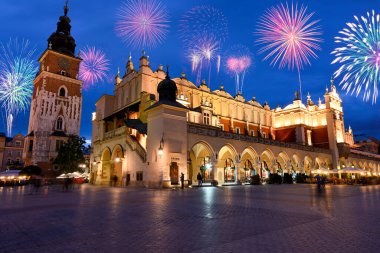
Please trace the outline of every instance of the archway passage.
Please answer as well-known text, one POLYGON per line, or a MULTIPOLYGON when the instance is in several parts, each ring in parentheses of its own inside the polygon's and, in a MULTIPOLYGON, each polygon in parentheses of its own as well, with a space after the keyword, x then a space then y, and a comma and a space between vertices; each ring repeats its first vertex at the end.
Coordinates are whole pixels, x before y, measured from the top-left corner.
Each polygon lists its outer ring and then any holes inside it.
POLYGON ((99 172, 98 170, 98 180, 96 180, 100 183, 98 184, 107 185, 110 183, 111 175, 111 152, 109 148, 105 148, 107 149, 104 149, 101 157, 101 168, 99 172))
POLYGON ((238 172, 236 167, 235 160, 237 157, 237 153, 235 149, 232 145, 228 144, 222 147, 219 152, 218 159, 218 163, 217 167, 219 168, 218 175, 218 180, 225 183, 236 183, 238 178, 238 172))
POLYGON ((235 172, 236 168, 234 163, 232 159, 231 158, 227 158, 225 161, 224 174, 225 183, 230 183, 235 182, 236 178, 235 172))
POLYGON ((110 183, 115 186, 122 186, 123 178, 122 168, 124 156, 123 150, 121 146, 120 145, 116 145, 118 146, 115 146, 112 153, 111 162, 111 173, 110 178, 111 182, 110 183))
POLYGON ((207 143, 203 142, 199 142, 193 146, 190 152, 190 162, 189 166, 188 173, 189 178, 191 178, 193 183, 197 182, 197 177, 198 173, 201 173, 203 182, 207 182, 210 181, 214 178, 213 171, 212 159, 213 153, 210 147, 207 143))
POLYGON ((275 160, 275 158, 272 152, 268 150, 267 150, 263 152, 261 156, 261 166, 260 170, 261 178, 265 179, 268 178, 270 173, 276 173, 277 171, 277 164, 273 164, 273 163, 275 160), (276 171, 274 171, 274 167, 276 167, 276 171))
POLYGON ((248 147, 243 151, 240 161, 241 159, 241 165, 239 168, 239 177, 238 179, 242 182, 249 182, 251 181, 251 177, 257 174, 258 174, 256 169, 254 165, 256 161, 259 161, 257 153, 252 147, 248 147))
POLYGON ((250 182, 251 177, 255 175, 256 175, 256 170, 255 170, 251 161, 247 159, 247 160, 244 161, 244 176, 245 177, 241 178, 242 182, 250 182))

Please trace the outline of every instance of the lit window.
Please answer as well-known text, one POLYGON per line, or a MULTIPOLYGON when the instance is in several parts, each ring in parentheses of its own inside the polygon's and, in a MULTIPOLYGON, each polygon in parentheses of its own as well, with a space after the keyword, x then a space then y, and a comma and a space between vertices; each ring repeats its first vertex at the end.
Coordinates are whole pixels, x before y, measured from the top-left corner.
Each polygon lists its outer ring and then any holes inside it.
POLYGON ((203 123, 206 125, 210 125, 210 114, 208 113, 204 113, 203 116, 203 123))
POLYGON ((263 138, 266 138, 267 137, 266 132, 261 133, 263 134, 263 138))
POLYGON ((251 130, 251 136, 255 136, 254 130, 251 130))

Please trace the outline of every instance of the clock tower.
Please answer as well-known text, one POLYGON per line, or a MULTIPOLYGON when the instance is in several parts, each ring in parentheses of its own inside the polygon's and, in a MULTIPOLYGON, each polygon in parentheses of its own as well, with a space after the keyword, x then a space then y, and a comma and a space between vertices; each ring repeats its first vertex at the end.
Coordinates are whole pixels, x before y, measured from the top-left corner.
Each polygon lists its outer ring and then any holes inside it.
POLYGON ((71 21, 68 15, 68 5, 67 2, 64 8, 64 15, 59 18, 56 32, 52 33, 47 42, 47 49, 44 51, 39 59, 39 71, 34 81, 34 88, 31 105, 28 132, 25 142, 24 151, 24 160, 26 165, 36 165, 43 169, 45 175, 53 175, 58 169, 53 162, 61 145, 67 140, 69 135, 79 135, 82 107, 82 81, 78 80, 78 76, 81 59, 75 55, 76 44, 74 39, 71 35, 71 21))

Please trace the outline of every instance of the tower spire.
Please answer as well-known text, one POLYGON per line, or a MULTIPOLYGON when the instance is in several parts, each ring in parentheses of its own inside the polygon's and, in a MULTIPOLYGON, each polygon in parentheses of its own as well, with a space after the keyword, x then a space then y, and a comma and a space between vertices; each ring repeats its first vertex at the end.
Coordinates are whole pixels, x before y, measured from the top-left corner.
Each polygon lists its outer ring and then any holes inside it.
POLYGON ((66 0, 66 3, 64 9, 64 16, 67 16, 69 9, 68 4, 68 0, 66 0))

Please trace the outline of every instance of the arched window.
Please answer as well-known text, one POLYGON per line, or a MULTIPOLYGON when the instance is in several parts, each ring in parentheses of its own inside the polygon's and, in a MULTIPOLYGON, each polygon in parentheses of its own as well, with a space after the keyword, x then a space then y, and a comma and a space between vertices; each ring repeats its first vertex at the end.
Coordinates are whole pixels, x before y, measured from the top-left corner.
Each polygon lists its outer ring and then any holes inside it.
POLYGON ((63 121, 62 117, 59 117, 56 122, 56 130, 63 130, 63 121))
POLYGON ((61 87, 59 91, 59 96, 62 97, 66 97, 66 91, 64 87, 61 87))

